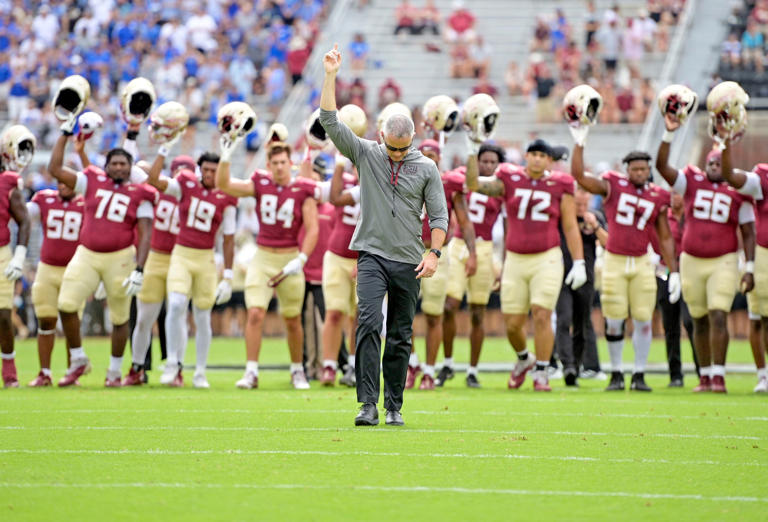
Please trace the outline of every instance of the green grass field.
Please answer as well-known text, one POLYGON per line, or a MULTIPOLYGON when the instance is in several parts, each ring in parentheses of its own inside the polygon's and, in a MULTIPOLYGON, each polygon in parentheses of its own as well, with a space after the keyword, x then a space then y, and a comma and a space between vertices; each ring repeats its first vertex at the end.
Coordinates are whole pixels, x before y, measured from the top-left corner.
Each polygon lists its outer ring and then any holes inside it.
MULTIPOLYGON (((108 354, 107 341, 92 339, 85 344, 95 368, 78 389, 0 390, 0 520, 297 520, 396 520, 402 518, 448 520, 604 520, 611 516, 627 520, 768 520, 768 397, 753 395, 754 375, 729 375, 727 396, 692 395, 693 378, 688 376, 685 390, 666 389, 666 375, 649 375, 652 394, 602 392, 605 382, 582 380, 580 390, 565 389, 559 380, 551 394, 534 394, 528 381, 520 391, 506 390, 506 373, 481 373, 482 390, 466 389, 461 374, 437 392, 407 391, 403 411, 406 427, 354 428, 353 421, 357 406, 353 389, 317 387, 303 393, 291 389, 286 371, 261 371, 260 390, 244 391, 233 388, 241 370, 210 370, 211 390, 147 387, 116 390, 102 388, 108 354)), ((211 364, 243 364, 243 340, 214 339, 211 364)), ((21 382, 32 379, 37 370, 34 340, 16 345, 21 382)), ((282 340, 266 340, 262 363, 287 363, 287 351, 282 340)), ((511 353, 503 340, 490 339, 484 361, 509 361, 511 353)), ((746 343, 734 341, 729 361, 747 363, 752 360, 746 343)), ((60 340, 54 356, 56 379, 65 371, 60 340)), ((656 340, 651 359, 663 361, 663 345, 656 340)), ((466 340, 457 346, 457 360, 466 360, 466 340)), ((189 346, 187 362, 194 361, 194 347, 189 346)))

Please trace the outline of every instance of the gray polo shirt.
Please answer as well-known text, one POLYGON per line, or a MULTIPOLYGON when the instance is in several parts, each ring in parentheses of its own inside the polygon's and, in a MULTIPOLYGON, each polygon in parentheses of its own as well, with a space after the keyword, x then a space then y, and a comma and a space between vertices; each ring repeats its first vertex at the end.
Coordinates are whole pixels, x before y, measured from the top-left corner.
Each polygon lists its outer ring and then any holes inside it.
POLYGON ((320 111, 320 122, 339 151, 353 162, 359 172, 361 216, 350 244, 352 250, 369 252, 390 260, 415 264, 420 263, 424 249, 421 236, 422 229, 421 212, 425 204, 431 230, 437 228, 447 231, 449 219, 443 186, 439 171, 435 163, 412 148, 401 163, 391 162, 383 144, 357 137, 347 126, 338 120, 336 111, 320 111), (398 172, 396 185, 393 179, 398 172))

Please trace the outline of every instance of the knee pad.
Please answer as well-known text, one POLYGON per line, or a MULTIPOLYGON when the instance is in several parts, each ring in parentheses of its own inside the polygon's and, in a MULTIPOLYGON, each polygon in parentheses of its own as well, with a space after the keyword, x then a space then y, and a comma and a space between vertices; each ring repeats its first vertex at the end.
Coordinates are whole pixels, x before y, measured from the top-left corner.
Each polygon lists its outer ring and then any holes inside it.
POLYGON ((606 339, 608 342, 621 341, 624 339, 624 320, 610 319, 606 319, 605 324, 606 339))

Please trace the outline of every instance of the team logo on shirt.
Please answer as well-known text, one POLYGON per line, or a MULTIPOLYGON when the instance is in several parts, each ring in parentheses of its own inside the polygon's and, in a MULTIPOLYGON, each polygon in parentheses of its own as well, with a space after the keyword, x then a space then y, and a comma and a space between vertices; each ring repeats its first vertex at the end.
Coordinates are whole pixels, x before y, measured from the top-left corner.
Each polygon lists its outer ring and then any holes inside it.
POLYGON ((132 185, 129 185, 127 189, 129 191, 135 191, 136 189, 136 187, 132 185))
POLYGON ((50 198, 46 198, 46 203, 50 203, 49 204, 54 202, 55 200, 55 198, 49 197, 50 198))
POLYGON ((703 181, 704 179, 704 177, 700 175, 695 175, 694 178, 697 181, 703 181))
POLYGON ((191 181, 187 181, 186 185, 187 185, 188 188, 193 188, 195 187, 195 183, 191 181))
POLYGON ((303 190, 299 187, 292 187, 291 190, 293 192, 297 192, 303 190))
POLYGON ((514 181, 519 181, 521 179, 519 175, 512 175, 511 178, 514 181))
POLYGON ((408 165, 404 165, 404 173, 407 174, 416 174, 417 170, 417 166, 415 165, 410 165, 406 164, 408 165))
POLYGON ((98 175, 97 177, 98 181, 102 182, 106 181, 106 177, 102 175, 98 175))
POLYGON ((628 182, 624 180, 619 180, 618 182, 620 186, 628 186, 628 182))
POLYGON ((552 181, 546 181, 546 185, 548 186, 552 186, 556 184, 556 182, 552 181))
POLYGON ((269 183, 270 182, 266 179, 261 179, 260 182, 262 185, 268 185, 269 183))

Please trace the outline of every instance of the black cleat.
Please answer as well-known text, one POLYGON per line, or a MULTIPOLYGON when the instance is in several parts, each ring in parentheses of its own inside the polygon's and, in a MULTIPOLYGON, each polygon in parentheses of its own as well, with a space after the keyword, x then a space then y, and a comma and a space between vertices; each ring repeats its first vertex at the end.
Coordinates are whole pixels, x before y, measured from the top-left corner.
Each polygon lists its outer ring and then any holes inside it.
POLYGON ((636 391, 650 392, 653 390, 644 382, 644 373, 633 373, 631 381, 631 388, 629 389, 636 391))
POLYGON ((578 372, 575 368, 571 367, 567 367, 564 371, 564 379, 566 386, 573 387, 578 387, 577 376, 578 378, 578 372))
POLYGON ((390 410, 386 412, 386 419, 385 421, 386 425, 395 426, 403 426, 404 422, 401 413, 398 411, 390 410))
POLYGON ((680 388, 684 387, 683 377, 672 377, 668 385, 669 388, 680 388))
POLYGON ((622 372, 611 372, 611 379, 609 384, 604 391, 621 391, 625 390, 625 386, 624 377, 622 372))
POLYGON ((466 383, 467 387, 474 388, 480 388, 481 386, 475 374, 469 374, 466 378, 466 383))
POLYGON ((358 414, 355 419, 355 426, 373 426, 378 425, 379 421, 378 416, 378 411, 375 404, 371 403, 365 403, 360 409, 358 414))
POLYGON ((447 366, 443 366, 437 376, 435 380, 435 386, 440 387, 444 385, 446 381, 454 378, 455 373, 453 369, 447 366))

